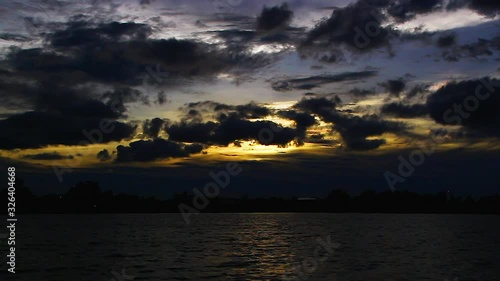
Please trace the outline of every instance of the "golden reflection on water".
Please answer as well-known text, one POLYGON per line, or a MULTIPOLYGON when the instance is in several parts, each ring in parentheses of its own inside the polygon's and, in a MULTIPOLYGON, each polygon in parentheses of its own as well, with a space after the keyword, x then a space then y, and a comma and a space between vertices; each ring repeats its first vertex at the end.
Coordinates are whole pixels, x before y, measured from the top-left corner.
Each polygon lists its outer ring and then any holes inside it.
MULTIPOLYGON (((259 276, 259 280, 267 280, 277 276, 282 276, 286 272, 290 272, 296 257, 291 241, 293 241, 293 233, 285 222, 276 218, 271 218, 268 220, 249 220, 241 222, 241 227, 235 227, 233 233, 227 233, 228 236, 234 237, 238 237, 233 246, 234 251, 228 252, 224 252, 219 261, 226 263, 232 263, 231 269, 228 275, 233 276, 243 276, 247 275, 255 276, 259 276)), ((258 216, 264 214, 254 214, 258 216)), ((248 213, 245 217, 248 219, 248 213)), ((288 214, 292 216, 295 214, 288 214)))

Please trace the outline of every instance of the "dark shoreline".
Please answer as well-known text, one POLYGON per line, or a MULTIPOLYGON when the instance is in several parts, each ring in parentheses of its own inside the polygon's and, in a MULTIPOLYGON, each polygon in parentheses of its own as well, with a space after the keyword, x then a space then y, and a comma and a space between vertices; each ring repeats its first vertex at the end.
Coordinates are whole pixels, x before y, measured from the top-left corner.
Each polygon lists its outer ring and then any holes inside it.
MULTIPOLYGON (((336 189, 330 192, 326 197, 303 200, 295 197, 289 198, 249 198, 245 197, 237 198, 231 198, 217 197, 213 198, 187 193, 175 194, 172 199, 162 200, 151 197, 147 198, 134 195, 122 194, 114 194, 110 191, 101 191, 98 182, 82 182, 77 184, 64 194, 36 196, 32 194, 31 190, 18 183, 15 193, 16 203, 17 214, 48 214, 103 213, 107 214, 132 213, 190 213, 194 215, 198 213, 341 213, 374 213, 397 214, 500 214, 500 194, 476 198, 456 196, 447 191, 440 192, 435 194, 422 194, 405 191, 392 191, 377 192, 370 190, 365 191, 359 195, 353 196, 343 190, 336 189)), ((2 189, 0 193, 7 199, 7 189, 2 189)), ((1 214, 6 214, 6 208, 1 214)))

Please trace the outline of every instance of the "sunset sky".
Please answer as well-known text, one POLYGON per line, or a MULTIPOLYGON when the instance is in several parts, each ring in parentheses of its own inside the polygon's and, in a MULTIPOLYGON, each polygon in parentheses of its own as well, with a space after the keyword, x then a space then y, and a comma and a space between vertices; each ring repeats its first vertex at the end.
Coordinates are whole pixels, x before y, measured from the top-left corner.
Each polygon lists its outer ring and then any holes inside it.
POLYGON ((322 1, 179 0, 89 1, 8 1, 0 9, 0 163, 4 166, 16 166, 19 175, 35 193, 60 193, 79 180, 96 180, 106 189, 137 194, 166 196, 202 185, 210 180, 208 172, 220 170, 228 162, 239 162, 243 170, 223 193, 228 196, 252 195, 259 196, 282 195, 319 196, 337 187, 357 192, 367 189, 388 190, 386 170, 397 175, 401 156, 406 159, 421 146, 436 146, 410 176, 396 185, 396 189, 429 192, 445 190, 468 194, 489 194, 499 191, 500 136, 500 20, 498 2, 482 0, 322 1))

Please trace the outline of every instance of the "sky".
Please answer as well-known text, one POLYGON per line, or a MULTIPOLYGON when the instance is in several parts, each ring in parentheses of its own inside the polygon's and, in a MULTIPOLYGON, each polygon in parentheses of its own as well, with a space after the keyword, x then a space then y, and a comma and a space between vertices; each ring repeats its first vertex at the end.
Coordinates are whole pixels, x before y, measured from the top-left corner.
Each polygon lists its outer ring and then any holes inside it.
POLYGON ((227 163, 238 162, 243 170, 222 193, 226 196, 320 196, 333 189, 341 188, 354 193, 368 189, 431 192, 450 190, 455 193, 476 195, 498 193, 500 178, 496 170, 499 164, 500 110, 500 27, 498 2, 482 0, 326 1, 171 0, 97 1, 8 1, 0 9, 0 161, 4 167, 15 166, 19 175, 35 193, 59 193, 80 180, 98 180, 104 189, 135 194, 165 197, 201 186, 212 180, 209 174, 223 170, 227 163))

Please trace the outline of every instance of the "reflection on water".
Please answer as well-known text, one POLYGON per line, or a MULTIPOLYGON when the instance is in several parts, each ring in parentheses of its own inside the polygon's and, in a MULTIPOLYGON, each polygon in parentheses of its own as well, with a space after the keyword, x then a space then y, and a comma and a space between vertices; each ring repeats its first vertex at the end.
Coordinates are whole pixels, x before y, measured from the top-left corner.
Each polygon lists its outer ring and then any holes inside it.
MULTIPOLYGON (((192 223, 186 226, 180 214, 124 214, 118 215, 42 215, 20 217, 17 231, 18 251, 17 277, 27 280, 133 280, 166 280, 282 280, 284 272, 293 273, 297 280, 446 280, 498 280, 500 264, 499 216, 447 215, 322 214, 202 214, 193 217, 192 223), (328 237, 340 246, 316 266, 311 265, 319 240, 328 237), (121 278, 116 274, 123 272, 127 278, 121 278)), ((325 255, 327 251, 321 250, 320 255, 325 255)))

